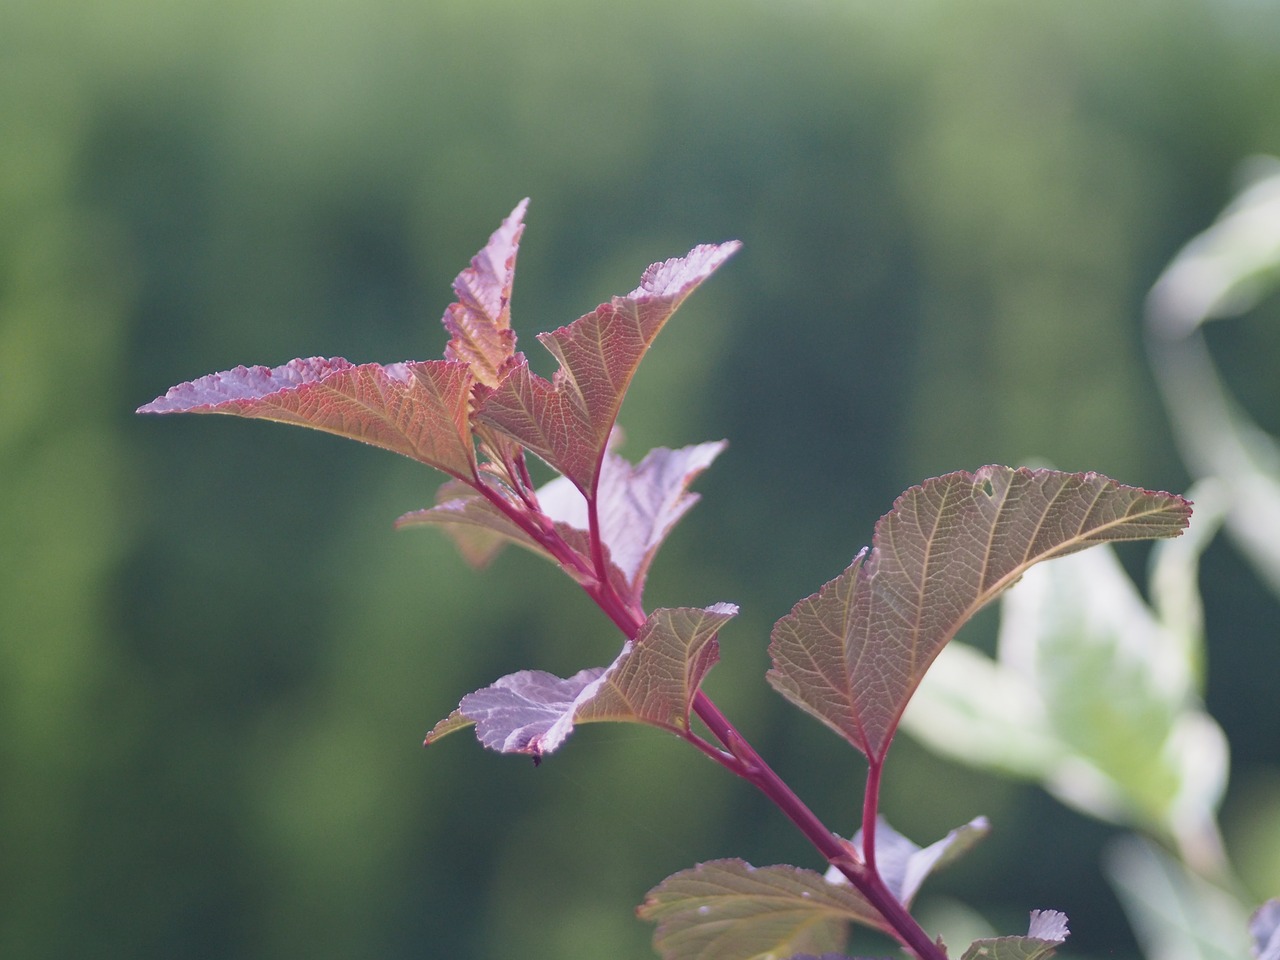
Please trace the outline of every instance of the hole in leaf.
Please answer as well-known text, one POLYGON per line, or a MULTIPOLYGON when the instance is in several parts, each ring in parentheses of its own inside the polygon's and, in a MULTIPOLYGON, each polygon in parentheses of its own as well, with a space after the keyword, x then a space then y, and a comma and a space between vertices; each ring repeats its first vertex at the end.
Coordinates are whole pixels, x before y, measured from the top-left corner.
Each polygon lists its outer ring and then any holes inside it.
POLYGON ((990 478, 983 478, 980 483, 980 487, 982 494, 988 498, 994 497, 994 488, 990 478))

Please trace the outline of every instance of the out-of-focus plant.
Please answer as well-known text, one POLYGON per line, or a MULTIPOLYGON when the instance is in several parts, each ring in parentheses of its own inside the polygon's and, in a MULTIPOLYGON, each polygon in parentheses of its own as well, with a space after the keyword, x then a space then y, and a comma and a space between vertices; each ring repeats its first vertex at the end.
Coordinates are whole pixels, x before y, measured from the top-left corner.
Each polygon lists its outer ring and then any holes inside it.
POLYGON ((1133 828, 1109 849, 1104 867, 1150 960, 1226 960, 1245 956, 1251 943, 1256 957, 1280 956, 1279 901, 1271 900, 1248 921, 1249 896, 1236 876, 1220 836, 1217 817, 1228 779, 1228 744, 1222 730, 1203 708, 1205 638, 1198 578, 1199 556, 1222 525, 1271 588, 1280 592, 1280 447, 1233 402, 1216 370, 1201 330, 1206 321, 1245 313, 1280 282, 1280 162, 1259 159, 1249 164, 1250 182, 1213 226, 1184 246, 1155 284, 1147 301, 1147 332, 1152 362, 1186 461, 1196 477, 1197 523, 1187 537, 1155 545, 1150 563, 1148 606, 1108 547, 1027 572, 1019 589, 1003 596, 996 658, 955 643, 941 653, 904 718, 904 726, 922 741, 953 759, 1037 781, 1058 798, 1085 814, 1133 828))

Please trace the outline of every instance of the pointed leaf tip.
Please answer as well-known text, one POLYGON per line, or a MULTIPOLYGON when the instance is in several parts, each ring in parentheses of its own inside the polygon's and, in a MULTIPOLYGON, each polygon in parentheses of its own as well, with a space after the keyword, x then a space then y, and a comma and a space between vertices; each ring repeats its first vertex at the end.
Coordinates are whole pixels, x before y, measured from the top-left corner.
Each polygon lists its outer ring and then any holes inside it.
POLYGON ((279 367, 241 366, 175 386, 164 395, 138 409, 139 413, 174 413, 225 414, 303 426, 354 439, 399 453, 459 477, 469 477, 474 471, 474 451, 468 417, 471 376, 464 363, 436 361, 354 365, 342 358, 314 358, 296 359, 279 367))
POLYGON ((458 300, 445 311, 442 322, 451 339, 445 350, 446 359, 462 361, 468 365, 477 383, 489 388, 496 386, 515 353, 516 337, 510 323, 510 302, 512 294, 517 253, 524 226, 523 219, 528 203, 527 198, 520 202, 469 265, 454 280, 454 290, 458 300))
MULTIPOLYGON (((897 832, 881 817, 877 817, 876 850, 878 869, 887 887, 898 901, 909 908, 923 883, 933 873, 960 858, 990 833, 990 822, 984 817, 978 817, 966 824, 951 831, 943 838, 924 848, 897 832)), ((848 884, 847 878, 833 866, 826 874, 827 881, 838 884, 848 884)), ((858 830, 853 839, 854 846, 859 850, 863 850, 863 830, 858 830)))
MULTIPOLYGON (((597 493, 600 536, 611 560, 624 581, 626 598, 639 602, 648 570, 660 546, 676 524, 698 501, 698 495, 689 491, 689 486, 727 446, 725 440, 688 446, 680 449, 654 448, 635 466, 614 452, 607 452, 601 465, 597 493)), ((546 515, 583 532, 589 529, 587 500, 569 479, 560 476, 538 490, 538 499, 546 515)))
POLYGON ((930 480, 905 492, 877 524, 872 550, 862 552, 844 573, 804 600, 776 624, 770 648, 774 664, 768 676, 776 690, 832 728, 873 759, 881 761, 908 700, 937 653, 979 608, 1015 582, 1030 565, 1102 542, 1177 536, 1187 526, 1191 505, 1182 497, 1124 486, 1101 475, 987 466, 973 473, 959 472, 930 480))
POLYGON ((475 419, 510 436, 543 459, 587 494, 594 491, 604 453, 627 389, 644 354, 683 300, 740 247, 734 242, 696 247, 687 256, 652 265, 646 270, 639 287, 626 297, 616 297, 570 324, 537 337, 559 362, 559 369, 550 382, 532 373, 524 357, 516 355, 498 386, 480 396, 475 419))
POLYGON ((644 271, 639 286, 628 295, 628 299, 641 300, 647 297, 684 297, 741 248, 741 242, 733 240, 718 244, 704 244, 696 246, 684 257, 670 259, 652 264, 644 271))

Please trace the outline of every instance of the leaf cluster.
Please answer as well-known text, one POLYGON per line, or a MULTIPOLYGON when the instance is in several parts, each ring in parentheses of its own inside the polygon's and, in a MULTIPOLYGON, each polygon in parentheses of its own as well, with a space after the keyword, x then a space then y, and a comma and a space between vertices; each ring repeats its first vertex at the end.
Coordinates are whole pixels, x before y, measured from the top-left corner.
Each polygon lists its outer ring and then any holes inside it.
MULTIPOLYGON (((651 891, 639 913, 656 924, 655 947, 668 960, 761 960, 841 951, 851 922, 885 931, 923 959, 947 956, 907 912, 924 879, 986 834, 986 821, 971 822, 924 849, 896 833, 878 814, 880 773, 903 713, 930 666, 966 620, 1040 562, 1113 541, 1175 537, 1187 526, 1191 505, 1181 497, 1125 486, 1100 475, 991 466, 934 478, 905 492, 876 526, 874 538, 843 573, 793 607, 772 632, 770 684, 865 754, 869 769, 861 830, 846 840, 820 823, 699 688, 719 656, 718 632, 738 611, 732 603, 647 611, 642 600, 647 574, 661 544, 697 499, 688 486, 724 449, 723 441, 652 451, 634 465, 612 449, 619 411, 641 359, 683 300, 738 250, 738 242, 696 246, 685 256, 650 265, 634 290, 537 339, 559 364, 550 381, 532 373, 511 325, 510 301, 526 203, 520 203, 454 283, 456 299, 443 316, 448 342, 441 360, 353 364, 341 358, 296 359, 280 367, 239 367, 176 386, 139 411, 149 413, 217 413, 289 423, 352 438, 410 457, 447 475, 432 506, 404 514, 397 526, 441 525, 477 566, 510 541, 556 564, 603 610, 624 635, 613 661, 561 678, 539 670, 520 670, 470 694, 426 736, 427 744, 471 725, 486 748, 540 759, 560 747, 578 723, 616 721, 643 723, 675 734, 765 793, 815 846, 831 868, 824 874, 784 865, 757 868, 739 860, 715 861, 675 875, 651 891), (557 478, 539 487, 531 480, 530 455, 553 469, 557 478)), ((1049 911, 1034 913, 1027 935, 974 942, 963 957, 1047 957, 1067 936, 1065 917, 1049 911)))

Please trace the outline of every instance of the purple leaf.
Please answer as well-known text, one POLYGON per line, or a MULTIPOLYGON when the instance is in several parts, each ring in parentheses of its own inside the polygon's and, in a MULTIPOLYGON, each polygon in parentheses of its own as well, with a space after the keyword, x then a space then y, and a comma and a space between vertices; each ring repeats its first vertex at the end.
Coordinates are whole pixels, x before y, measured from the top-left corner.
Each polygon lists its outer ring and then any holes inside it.
POLYGON ((1249 930, 1254 942, 1253 951, 1257 960, 1280 960, 1280 898, 1273 898, 1258 908, 1250 919, 1249 930))
POLYGON ((1069 934, 1067 916, 1063 913, 1053 910, 1032 910, 1030 916, 1030 922, 1028 932, 1028 937, 1060 943, 1064 942, 1069 934))
MULTIPOLYGON (((986 837, 990 828, 986 818, 979 817, 967 824, 949 832, 945 837, 925 848, 921 848, 912 841, 898 833, 882 818, 877 818, 876 841, 875 847, 877 869, 889 890, 903 905, 909 907, 923 882, 932 873, 957 859, 986 837)), ((836 883, 847 882, 839 872, 833 868, 827 874, 827 880, 836 883)), ((854 845, 862 851, 862 831, 858 830, 853 839, 854 845)))
MULTIPOLYGON (((437 495, 439 502, 435 507, 403 514, 395 523, 397 529, 415 526, 443 526, 455 541, 466 560, 475 566, 482 567, 489 562, 505 542, 515 543, 554 563, 558 560, 499 509, 473 488, 455 481, 442 485, 437 495)), ((555 512, 543 507, 544 515, 552 519, 555 533, 588 564, 592 551, 588 531, 554 519, 555 512)), ((603 549, 609 581, 621 597, 630 596, 631 587, 622 573, 609 560, 607 544, 603 549)), ((573 568, 561 566, 566 574, 586 582, 594 579, 594 574, 581 574, 573 568)), ((568 485, 580 500, 576 489, 568 485)))
POLYGON ((655 922, 654 948, 666 960, 765 960, 801 953, 821 953, 839 950, 845 941, 847 922, 854 921, 883 931, 884 919, 852 886, 830 884, 818 873, 783 864, 758 868, 738 859, 710 861, 673 875, 651 890, 637 912, 642 919, 655 922))
MULTIPOLYGON (((635 467, 616 454, 607 453, 602 465, 598 495, 601 538, 614 571, 612 578, 623 599, 639 602, 647 572, 660 546, 673 527, 699 499, 687 487, 727 445, 722 441, 699 444, 675 450, 656 448, 635 467)), ((457 538, 466 558, 479 565, 488 560, 504 538, 546 556, 542 548, 494 506, 470 488, 455 482, 443 486, 437 507, 408 513, 397 520, 397 528, 424 524, 445 525, 452 531, 463 528, 469 533, 457 538), (476 537, 481 530, 499 537, 476 537)), ((558 532, 585 557, 590 557, 586 500, 576 486, 561 476, 536 491, 542 513, 554 521, 558 532)))
POLYGON ((446 348, 445 358, 467 363, 476 382, 487 387, 496 387, 514 355, 516 338, 510 324, 510 304, 518 246, 524 228, 523 219, 528 203, 528 198, 521 201, 467 268, 453 281, 457 301, 446 310, 442 322, 452 338, 446 348))
MULTIPOLYGON (((663 447, 652 450, 634 467, 619 455, 607 452, 602 464, 597 495, 601 536, 613 564, 619 569, 626 585, 625 598, 639 601, 649 566, 666 535, 699 498, 688 490, 688 486, 727 446, 721 440, 672 450, 663 447)), ((558 478, 539 491, 539 503, 549 516, 579 530, 588 530, 587 502, 577 488, 565 478, 558 478)))
POLYGON ((609 721, 640 722, 676 732, 687 731, 692 702, 703 678, 717 659, 716 631, 738 612, 732 604, 717 604, 705 609, 680 608, 656 610, 609 668, 588 668, 565 680, 541 671, 522 671, 502 678, 490 686, 465 696, 454 714, 437 724, 426 738, 426 745, 475 722, 478 739, 488 748, 505 753, 523 753, 538 758, 559 748, 577 723, 609 721))
POLYGON ((718 658, 717 631, 739 611, 734 604, 719 603, 705 609, 687 608, 659 609, 649 616, 635 640, 609 669, 591 698, 582 702, 576 709, 575 718, 578 722, 613 720, 635 720, 679 732, 687 730, 692 703, 702 681, 718 658))
POLYGON ((165 395, 138 409, 138 413, 217 413, 301 425, 366 442, 412 458, 460 478, 470 478, 476 466, 468 416, 472 377, 464 363, 442 361, 354 365, 341 358, 297 359, 276 368, 241 366, 173 387, 165 395))
POLYGON ((741 245, 735 242, 695 247, 688 256, 649 266, 639 286, 625 297, 617 297, 565 327, 538 336, 561 365, 551 382, 532 373, 519 355, 496 389, 478 391, 477 421, 500 430, 530 449, 585 492, 594 492, 601 460, 625 393, 642 357, 681 302, 741 245))
POLYGON ((1181 497, 1124 486, 1100 475, 986 466, 972 474, 961 472, 930 480, 905 492, 877 525, 872 550, 863 550, 844 573, 804 600, 776 624, 770 648, 774 664, 767 677, 776 690, 838 732, 875 762, 882 762, 902 712, 928 666, 957 630, 982 606, 1015 582, 1030 565, 1102 542, 1176 536, 1187 526, 1191 505, 1181 497))
POLYGON ((1055 954, 1055 948, 1065 942, 1069 933, 1066 916, 1058 911, 1046 910, 1031 911, 1028 936, 1023 937, 1006 937, 978 940, 973 942, 962 956, 962 960, 1045 960, 1055 954))
MULTIPOLYGON (((456 277, 453 285, 457 299, 445 312, 441 322, 452 337, 445 348, 445 358, 467 363, 474 379, 473 403, 476 391, 487 391, 496 387, 515 361, 516 336, 510 324, 510 306, 518 247, 523 230, 523 218, 528 202, 527 198, 520 202, 466 269, 456 277)), ((472 423, 482 454, 498 473, 510 481, 520 472, 516 465, 522 454, 518 442, 484 424, 472 423)), ((474 535, 457 537, 466 554, 474 535)))
POLYGON ((503 753, 525 753, 537 758, 558 748, 572 730, 574 711, 580 697, 588 698, 607 668, 588 668, 564 680, 542 671, 523 671, 503 677, 490 686, 468 695, 462 699, 457 712, 476 723, 478 739, 488 748, 503 753))

